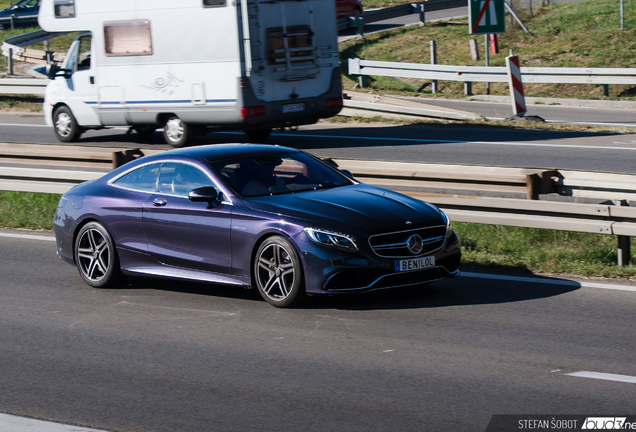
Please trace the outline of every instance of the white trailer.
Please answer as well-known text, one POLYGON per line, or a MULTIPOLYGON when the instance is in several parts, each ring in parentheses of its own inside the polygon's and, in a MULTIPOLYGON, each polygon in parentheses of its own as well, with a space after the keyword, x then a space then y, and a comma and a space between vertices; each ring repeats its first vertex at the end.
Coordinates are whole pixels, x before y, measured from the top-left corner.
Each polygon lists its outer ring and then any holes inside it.
POLYGON ((61 67, 49 67, 51 80, 46 90, 44 108, 47 124, 52 126, 61 142, 76 141, 84 130, 127 125, 141 134, 153 133, 157 128, 163 128, 166 141, 174 147, 183 146, 207 128, 244 130, 251 139, 264 139, 275 128, 312 124, 320 119, 336 115, 343 107, 334 0, 147 0, 42 0, 39 15, 40 27, 51 32, 82 31, 71 46, 61 67))

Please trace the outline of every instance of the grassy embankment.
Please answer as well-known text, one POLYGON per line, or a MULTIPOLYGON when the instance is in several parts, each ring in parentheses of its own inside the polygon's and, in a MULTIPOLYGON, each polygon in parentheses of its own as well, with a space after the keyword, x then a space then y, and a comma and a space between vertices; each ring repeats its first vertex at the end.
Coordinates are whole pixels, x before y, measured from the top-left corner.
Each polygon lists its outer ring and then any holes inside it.
MULTIPOLYGON (((620 30, 619 5, 616 0, 591 0, 589 1, 534 8, 534 16, 530 17, 527 10, 519 10, 518 14, 533 36, 528 36, 516 23, 503 34, 498 35, 500 52, 490 56, 490 66, 505 66, 505 58, 511 49, 519 56, 522 66, 547 67, 605 67, 628 68, 636 67, 636 13, 636 0, 625 0, 625 30, 620 30)), ((467 20, 455 20, 429 23, 424 26, 410 26, 365 36, 363 40, 352 39, 340 45, 342 59, 359 57, 370 60, 418 63, 430 63, 429 41, 435 40, 437 44, 437 63, 451 65, 484 65, 483 36, 469 36, 467 20), (468 41, 476 38, 480 47, 480 60, 472 60, 468 41)), ((524 84, 525 96, 546 97, 565 97, 591 99, 636 100, 636 86, 626 85, 611 85, 609 97, 604 96, 602 85, 524 84)), ((414 95, 423 81, 378 77, 371 77, 371 92, 398 92, 414 95)), ((435 96, 463 98, 463 82, 440 82, 440 92, 435 96)), ((507 83, 491 83, 491 95, 510 95, 507 83)), ((473 83, 473 94, 486 94, 486 83, 473 83)), ((357 82, 357 78, 344 75, 344 87, 351 90, 357 82)), ((431 96, 429 88, 420 94, 431 96)))
MULTIPOLYGON (((595 0, 587 2, 541 8, 535 8, 535 17, 531 19, 521 11, 522 19, 535 36, 531 39, 516 26, 500 37, 501 54, 491 57, 491 65, 503 65, 509 48, 519 54, 524 65, 545 66, 636 67, 633 50, 636 46, 636 18, 628 12, 636 9, 636 0, 625 0, 627 13, 626 30, 618 30, 618 12, 613 0, 595 0)), ((463 265, 478 266, 490 266, 535 272, 564 273, 602 277, 633 277, 636 273, 635 259, 630 266, 616 267, 616 238, 608 236, 460 223, 456 225, 464 253, 463 265)), ((342 57, 358 57, 377 60, 415 62, 428 62, 429 56, 428 48, 430 40, 436 40, 438 45, 438 62, 446 64, 484 64, 471 60, 468 45, 467 24, 436 23, 389 31, 376 35, 369 35, 362 41, 349 41, 342 45, 342 57)), ((50 229, 53 215, 59 196, 55 195, 0 192, 0 226, 13 228, 50 229)), ((526 93, 532 96, 554 96, 605 99, 600 86, 532 85, 526 87, 526 93)), ((373 79, 370 91, 413 94, 421 83, 390 79, 373 79)), ((635 100, 636 89, 630 86, 612 86, 610 99, 635 100)), ((463 97, 462 84, 442 83, 440 96, 463 97)), ((507 94, 507 87, 493 84, 490 89, 492 94, 507 94)), ((53 39, 51 49, 63 51, 65 41, 53 39)), ((344 81, 345 88, 353 88, 355 81, 345 76, 344 81)), ((475 93, 485 93, 476 83, 473 88, 475 93)), ((369 1, 364 3, 368 8, 372 7, 369 1)))

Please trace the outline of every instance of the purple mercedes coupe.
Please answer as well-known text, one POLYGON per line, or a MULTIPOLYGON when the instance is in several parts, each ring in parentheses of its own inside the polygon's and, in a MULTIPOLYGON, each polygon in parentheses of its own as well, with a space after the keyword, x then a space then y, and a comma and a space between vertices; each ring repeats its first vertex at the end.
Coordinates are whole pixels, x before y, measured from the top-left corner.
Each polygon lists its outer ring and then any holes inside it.
POLYGON ((59 203, 54 220, 58 256, 77 267, 83 280, 92 287, 113 287, 122 283, 128 274, 190 280, 257 288, 264 299, 276 307, 296 306, 306 295, 328 295, 418 285, 457 275, 461 253, 457 237, 447 216, 432 205, 395 192, 361 183, 345 172, 303 151, 274 145, 222 144, 179 149, 137 159, 98 179, 78 185, 64 194, 59 203))

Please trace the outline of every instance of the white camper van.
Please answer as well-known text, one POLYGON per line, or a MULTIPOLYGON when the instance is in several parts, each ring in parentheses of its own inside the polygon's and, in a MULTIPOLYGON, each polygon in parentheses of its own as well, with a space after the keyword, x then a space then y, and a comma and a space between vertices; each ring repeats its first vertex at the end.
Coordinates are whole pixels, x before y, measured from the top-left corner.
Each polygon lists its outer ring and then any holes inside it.
POLYGON ((158 128, 163 128, 166 142, 180 148, 207 128, 244 130, 251 139, 264 139, 275 128, 315 123, 319 119, 336 115, 343 107, 334 0, 42 0, 39 15, 40 27, 51 32, 82 31, 71 46, 61 67, 49 66, 49 75, 52 80, 47 86, 44 105, 46 120, 62 142, 76 141, 84 130, 127 125, 142 135, 152 133, 158 128))

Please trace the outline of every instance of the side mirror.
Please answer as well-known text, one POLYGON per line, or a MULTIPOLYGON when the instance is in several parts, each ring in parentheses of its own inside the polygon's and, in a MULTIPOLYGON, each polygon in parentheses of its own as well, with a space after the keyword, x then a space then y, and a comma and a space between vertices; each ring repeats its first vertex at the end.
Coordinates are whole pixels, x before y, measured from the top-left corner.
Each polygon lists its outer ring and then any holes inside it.
POLYGON ((50 79, 54 79, 58 71, 60 70, 58 66, 53 63, 47 63, 46 67, 45 68, 45 73, 49 78, 50 79))
POLYGON ((214 187, 201 187, 190 191, 188 195, 189 200, 195 202, 206 202, 211 203, 218 200, 218 193, 214 187))
POLYGON ((351 171, 344 169, 343 170, 339 170, 348 177, 352 179, 354 179, 354 177, 351 171))

